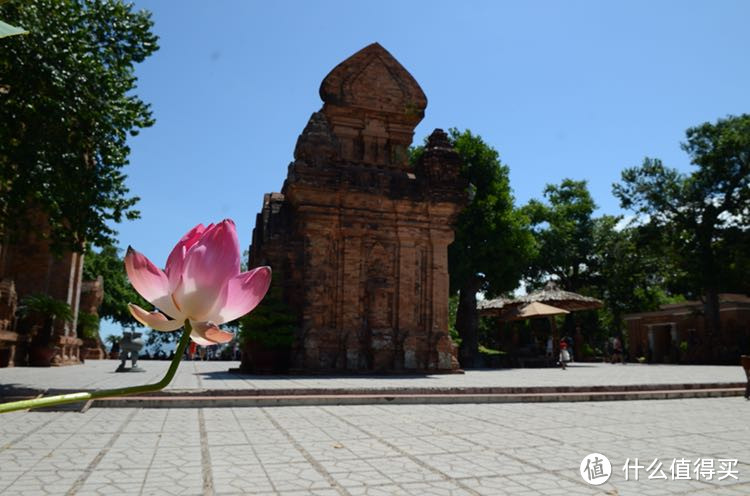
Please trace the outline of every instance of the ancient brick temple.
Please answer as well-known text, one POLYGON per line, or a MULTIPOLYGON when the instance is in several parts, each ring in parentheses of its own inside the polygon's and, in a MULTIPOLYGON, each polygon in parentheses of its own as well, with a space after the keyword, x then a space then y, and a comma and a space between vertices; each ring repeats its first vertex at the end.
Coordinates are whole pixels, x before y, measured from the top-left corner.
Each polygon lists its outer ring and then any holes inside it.
POLYGON ((274 269, 274 284, 281 284, 283 299, 300 317, 291 356, 292 369, 319 371, 388 371, 411 370, 451 371, 459 367, 448 331, 448 281, 447 249, 454 237, 452 225, 465 200, 465 186, 459 178, 459 158, 442 130, 434 130, 418 163, 411 167, 408 152, 416 125, 423 119, 427 99, 415 79, 378 43, 366 47, 332 69, 320 86, 323 109, 313 114, 297 142, 282 193, 267 193, 255 226, 249 260, 251 266, 267 264, 274 269))
POLYGON ((51 365, 67 365, 80 363, 80 346, 83 342, 76 336, 76 320, 78 313, 82 281, 83 255, 67 251, 58 255, 53 254, 49 241, 45 235, 47 228, 46 218, 41 212, 30 216, 30 227, 17 239, 10 243, 6 238, 0 246, 0 366, 12 366, 18 364, 18 349, 29 344, 29 336, 17 328, 16 310, 23 297, 35 294, 43 294, 68 304, 73 312, 73 322, 58 322, 55 327, 52 343, 55 349, 51 365))

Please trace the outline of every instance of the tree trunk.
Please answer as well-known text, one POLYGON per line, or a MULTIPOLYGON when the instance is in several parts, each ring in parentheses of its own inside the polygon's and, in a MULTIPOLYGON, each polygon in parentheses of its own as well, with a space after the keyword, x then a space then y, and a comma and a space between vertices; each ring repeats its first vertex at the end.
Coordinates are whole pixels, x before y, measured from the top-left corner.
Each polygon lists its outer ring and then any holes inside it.
POLYGON ((614 331, 614 336, 620 338, 622 342, 624 335, 624 325, 623 314, 618 308, 617 310, 612 310, 612 323, 614 331))
POLYGON ((714 288, 708 288, 706 291, 705 301, 704 306, 705 320, 710 343, 713 344, 713 339, 717 338, 720 331, 720 312, 719 291, 714 288))
POLYGON ((459 292, 459 302, 456 315, 456 328, 461 339, 461 344, 459 350, 459 359, 462 368, 473 368, 477 366, 478 350, 478 332, 479 318, 477 307, 476 295, 481 285, 481 280, 477 278, 473 278, 462 287, 459 292))
POLYGON ((719 266, 712 243, 714 232, 713 226, 716 221, 716 212, 711 208, 711 215, 706 211, 703 222, 699 227, 698 235, 700 244, 699 254, 702 272, 701 276, 704 295, 704 316, 709 349, 715 350, 714 344, 719 335, 720 329, 719 288, 721 284, 719 266))

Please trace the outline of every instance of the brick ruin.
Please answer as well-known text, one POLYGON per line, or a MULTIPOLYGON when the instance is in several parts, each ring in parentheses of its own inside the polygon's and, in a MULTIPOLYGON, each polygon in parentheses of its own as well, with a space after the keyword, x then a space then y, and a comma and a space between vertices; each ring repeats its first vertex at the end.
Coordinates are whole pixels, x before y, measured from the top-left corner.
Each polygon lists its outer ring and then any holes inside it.
POLYGON ((450 371, 457 369, 456 349, 448 333, 448 305, 449 287, 447 250, 454 237, 452 225, 465 201, 465 185, 459 177, 460 161, 444 132, 438 129, 430 135, 425 150, 415 167, 409 165, 409 151, 415 128, 422 119, 428 101, 419 85, 392 55, 377 43, 367 46, 334 68, 321 83, 322 109, 312 115, 298 140, 281 193, 266 193, 253 233, 249 266, 270 265, 274 271, 274 284, 281 285, 283 298, 300 319, 291 354, 292 370, 311 371, 450 371))
POLYGON ((76 322, 79 310, 82 285, 83 254, 68 251, 60 254, 54 254, 46 234, 48 229, 45 216, 40 213, 30 215, 29 228, 11 240, 7 235, 0 247, 0 367, 24 364, 26 354, 29 350, 30 334, 37 332, 42 323, 30 317, 22 326, 18 318, 17 310, 24 297, 33 294, 43 294, 68 304, 73 312, 73 322, 58 322, 55 327, 52 343, 55 349, 51 365, 67 365, 80 363, 80 351, 82 340, 77 337, 76 322))
MULTIPOLYGON (((102 276, 99 276, 94 280, 83 281, 81 286, 79 308, 79 314, 82 312, 99 318, 99 308, 102 304, 104 297, 104 282, 102 276)), ((105 347, 98 333, 93 337, 82 336, 81 355, 85 360, 94 359, 103 359, 107 358, 105 347)))
POLYGON ((10 366, 14 366, 16 362, 17 348, 21 337, 15 332, 17 319, 16 315, 18 300, 14 282, 9 279, 0 279, 0 367, 10 366))

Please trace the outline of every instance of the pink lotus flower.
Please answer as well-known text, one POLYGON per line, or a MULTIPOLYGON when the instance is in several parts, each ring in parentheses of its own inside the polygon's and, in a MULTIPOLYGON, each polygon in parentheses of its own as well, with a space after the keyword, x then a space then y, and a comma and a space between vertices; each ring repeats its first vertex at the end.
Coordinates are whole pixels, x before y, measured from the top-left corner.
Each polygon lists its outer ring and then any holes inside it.
POLYGON ((268 289, 271 279, 271 267, 260 267, 240 274, 240 251, 235 226, 233 220, 225 219, 221 223, 205 227, 201 224, 194 227, 179 241, 170 254, 164 271, 155 266, 147 257, 129 247, 125 259, 126 271, 133 286, 142 296, 159 310, 150 312, 134 304, 128 304, 132 315, 140 322, 158 331, 174 331, 182 327, 186 319, 192 326, 191 339, 202 346, 227 342, 232 339, 233 333, 220 329, 219 325, 236 319, 251 311, 261 301, 268 289))

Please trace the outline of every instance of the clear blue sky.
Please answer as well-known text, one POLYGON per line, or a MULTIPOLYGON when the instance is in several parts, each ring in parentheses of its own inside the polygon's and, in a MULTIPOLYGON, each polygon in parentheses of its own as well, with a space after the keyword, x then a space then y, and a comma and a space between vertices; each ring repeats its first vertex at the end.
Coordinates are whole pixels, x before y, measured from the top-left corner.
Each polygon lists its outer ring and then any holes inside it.
POLYGON ((470 129, 496 148, 509 168, 517 203, 540 197, 544 185, 566 178, 586 179, 601 213, 621 213, 610 189, 624 167, 639 165, 645 156, 660 157, 669 165, 688 171, 690 164, 679 146, 686 128, 730 114, 750 113, 750 1, 517 1, 513 2, 401 1, 135 1, 137 7, 152 11, 161 49, 137 68, 139 97, 152 104, 156 124, 133 139, 128 185, 140 199, 141 220, 118 225, 122 247, 131 244, 162 266, 175 241, 191 226, 232 217, 237 224, 242 247, 247 247, 264 192, 280 191, 298 137, 311 113, 320 108, 319 83, 336 64, 375 40, 391 52, 418 81, 429 99, 425 118, 415 132, 415 141, 420 142, 434 127, 470 129))

